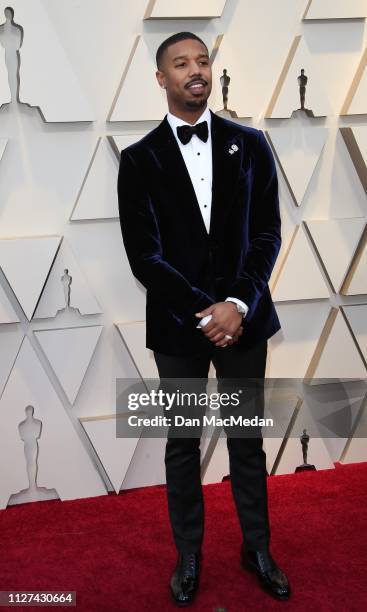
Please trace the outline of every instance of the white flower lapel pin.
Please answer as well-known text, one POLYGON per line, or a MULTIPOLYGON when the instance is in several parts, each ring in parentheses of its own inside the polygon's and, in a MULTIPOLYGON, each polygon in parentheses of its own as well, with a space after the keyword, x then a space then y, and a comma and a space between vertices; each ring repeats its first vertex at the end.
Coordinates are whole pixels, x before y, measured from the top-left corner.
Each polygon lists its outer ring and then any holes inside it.
POLYGON ((238 146, 236 144, 232 144, 230 148, 229 147, 228 151, 231 155, 235 153, 237 150, 238 152, 238 146))

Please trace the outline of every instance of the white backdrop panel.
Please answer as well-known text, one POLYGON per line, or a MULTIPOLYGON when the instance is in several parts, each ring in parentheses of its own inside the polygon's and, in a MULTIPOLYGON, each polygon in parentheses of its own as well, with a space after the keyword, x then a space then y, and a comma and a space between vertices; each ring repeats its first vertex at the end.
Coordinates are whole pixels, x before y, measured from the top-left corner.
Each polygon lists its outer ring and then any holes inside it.
POLYGON ((1 94, 0 102, 0 106, 7 103, 11 102, 11 93, 8 80, 8 73, 6 64, 5 59, 5 49, 0 46, 0 90, 1 94))
MULTIPOLYGON (((46 121, 92 121, 94 117, 88 101, 83 92, 72 65, 65 53, 63 46, 47 14, 47 3, 40 0, 33 0, 29 2, 22 0, 11 0, 11 6, 14 10, 14 21, 24 29, 24 39, 20 51, 21 62, 20 69, 20 82, 19 97, 21 102, 39 107, 46 121)), ((5 0, 0 0, 0 24, 4 21, 4 9, 10 4, 5 0)))
POLYGON ((340 19, 363 18, 367 16, 367 6, 365 0, 312 0, 306 15, 305 19, 340 19))
POLYGON ((0 240, 0 265, 24 312, 29 320, 32 318, 39 298, 41 294, 61 240, 60 236, 40 236, 38 237, 32 237, 8 239, 4 239, 0 240))
POLYGON ((199 3, 195 0, 175 0, 173 3, 172 0, 149 0, 144 18, 147 19, 165 19, 169 18, 178 19, 207 18, 220 17, 225 6, 226 0, 203 0, 199 3))
POLYGON ((74 404, 77 395, 96 347, 100 335, 102 331, 102 326, 85 326, 85 327, 34 331, 36 337, 71 404, 74 404), (67 353, 69 359, 64 359, 67 353))
POLYGON ((65 270, 68 270, 67 275, 71 277, 69 306, 79 311, 81 315, 97 314, 102 312, 99 304, 96 298, 93 294, 86 278, 79 265, 78 261, 66 240, 63 239, 50 273, 47 280, 45 287, 35 313, 34 318, 42 318, 55 317, 58 311, 66 308, 68 300, 67 286, 65 286, 65 270))
POLYGON ((39 449, 37 483, 38 487, 56 488, 58 494, 62 500, 96 496, 106 494, 100 477, 94 468, 91 460, 83 444, 79 438, 63 406, 44 372, 28 338, 25 338, 0 402, 0 411, 2 423, 2 443, 0 447, 0 463, 3 476, 0 483, 0 507, 5 507, 10 495, 28 487, 23 441, 19 437, 18 424, 25 419, 25 407, 31 404, 34 408, 34 418, 42 420, 42 430, 38 443, 39 449))

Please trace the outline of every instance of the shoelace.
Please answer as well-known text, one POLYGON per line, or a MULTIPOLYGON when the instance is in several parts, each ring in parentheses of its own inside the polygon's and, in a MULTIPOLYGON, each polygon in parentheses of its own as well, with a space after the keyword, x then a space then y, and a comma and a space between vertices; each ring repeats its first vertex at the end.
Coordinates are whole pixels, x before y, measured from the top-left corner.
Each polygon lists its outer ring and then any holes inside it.
POLYGON ((195 575, 196 558, 195 553, 190 553, 192 554, 183 555, 182 562, 182 567, 183 577, 194 577, 195 575))

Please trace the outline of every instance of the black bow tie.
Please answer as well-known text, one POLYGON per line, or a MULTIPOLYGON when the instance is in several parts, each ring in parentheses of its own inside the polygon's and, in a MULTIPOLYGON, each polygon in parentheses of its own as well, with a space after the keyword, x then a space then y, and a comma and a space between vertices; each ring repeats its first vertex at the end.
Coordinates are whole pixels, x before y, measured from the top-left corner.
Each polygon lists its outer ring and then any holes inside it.
POLYGON ((186 144, 190 141, 193 134, 196 134, 202 141, 206 142, 208 138, 208 125, 207 121, 204 121, 195 125, 190 125, 186 124, 177 127, 177 133, 178 137, 182 143, 182 144, 186 144))

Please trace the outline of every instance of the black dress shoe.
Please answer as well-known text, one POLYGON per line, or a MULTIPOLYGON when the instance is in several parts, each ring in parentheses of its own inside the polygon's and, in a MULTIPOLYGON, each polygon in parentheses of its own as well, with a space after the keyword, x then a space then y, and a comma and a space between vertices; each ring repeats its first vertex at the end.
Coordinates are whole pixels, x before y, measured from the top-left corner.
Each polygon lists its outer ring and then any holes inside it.
POLYGON ((201 557, 201 553, 191 553, 189 554, 179 554, 176 566, 170 582, 171 592, 174 602, 180 606, 187 606, 192 602, 199 586, 200 563, 201 557))
POLYGON ((288 600, 291 593, 290 586, 287 577, 277 565, 273 559, 269 551, 247 551, 242 545, 241 552, 241 564, 246 570, 256 572, 260 584, 264 590, 278 600, 288 600))

